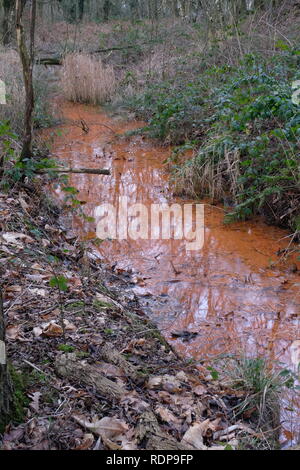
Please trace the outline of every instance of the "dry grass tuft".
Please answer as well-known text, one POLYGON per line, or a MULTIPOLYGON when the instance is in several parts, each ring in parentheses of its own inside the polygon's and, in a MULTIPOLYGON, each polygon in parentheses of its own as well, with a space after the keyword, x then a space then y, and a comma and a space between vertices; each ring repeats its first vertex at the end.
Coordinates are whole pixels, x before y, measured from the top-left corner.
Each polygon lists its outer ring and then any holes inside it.
POLYGON ((82 103, 97 104, 101 104, 112 98, 116 88, 116 79, 113 67, 108 65, 104 66, 101 60, 86 54, 75 53, 66 55, 63 63, 62 78, 62 86, 65 97, 70 101, 82 103))

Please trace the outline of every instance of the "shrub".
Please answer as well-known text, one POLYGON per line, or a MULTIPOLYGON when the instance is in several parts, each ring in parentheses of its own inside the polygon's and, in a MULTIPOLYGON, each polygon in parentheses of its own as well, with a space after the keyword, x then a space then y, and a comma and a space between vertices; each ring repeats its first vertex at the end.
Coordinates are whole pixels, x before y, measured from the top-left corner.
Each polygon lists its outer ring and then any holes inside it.
POLYGON ((259 55, 246 54, 237 66, 213 66, 201 71, 192 81, 185 76, 179 75, 173 80, 151 84, 145 92, 130 99, 129 106, 148 121, 145 132, 164 141, 180 144, 185 151, 189 147, 194 149, 194 157, 180 162, 178 148, 174 156, 174 176, 177 192, 199 197, 208 196, 217 201, 229 200, 233 209, 226 219, 246 219, 257 213, 263 214, 267 221, 299 231, 300 176, 299 169, 300 123, 300 107, 292 99, 292 83, 300 77, 297 62, 299 54, 298 49, 285 49, 272 58, 265 58, 259 55))
POLYGON ((66 55, 63 63, 62 78, 62 86, 65 97, 70 101, 82 103, 101 104, 110 99, 114 94, 116 87, 116 80, 114 70, 112 66, 104 66, 101 60, 86 54, 75 53, 66 55))

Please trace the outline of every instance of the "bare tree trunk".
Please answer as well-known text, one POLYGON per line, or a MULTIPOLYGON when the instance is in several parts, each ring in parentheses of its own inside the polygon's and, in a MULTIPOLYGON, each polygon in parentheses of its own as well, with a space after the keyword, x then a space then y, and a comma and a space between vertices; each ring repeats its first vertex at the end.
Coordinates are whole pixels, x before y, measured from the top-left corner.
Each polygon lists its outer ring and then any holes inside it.
POLYGON ((2 433, 6 424, 7 424, 10 418, 13 406, 13 398, 12 387, 7 365, 5 349, 5 331, 4 316, 3 303, 2 290, 0 286, 0 432, 2 433))
POLYGON ((79 0, 78 5, 78 18, 80 22, 83 18, 84 12, 84 6, 85 0, 79 0))
POLYGON ((34 49, 35 22, 36 18, 36 0, 31 0, 30 25, 30 38, 29 51, 27 50, 23 25, 22 20, 26 0, 16 0, 16 28, 18 48, 23 70, 23 74, 26 98, 25 103, 24 130, 23 142, 21 154, 21 161, 25 158, 30 158, 32 155, 32 143, 33 121, 34 100, 33 79, 34 49))
POLYGON ((110 12, 111 8, 111 4, 110 0, 104 0, 103 9, 103 17, 104 21, 108 21, 109 19, 110 12))
POLYGON ((12 20, 11 16, 13 8, 13 0, 3 0, 3 6, 4 14, 2 24, 2 28, 3 32, 2 39, 3 45, 6 45, 10 43, 11 39, 11 24, 12 20))

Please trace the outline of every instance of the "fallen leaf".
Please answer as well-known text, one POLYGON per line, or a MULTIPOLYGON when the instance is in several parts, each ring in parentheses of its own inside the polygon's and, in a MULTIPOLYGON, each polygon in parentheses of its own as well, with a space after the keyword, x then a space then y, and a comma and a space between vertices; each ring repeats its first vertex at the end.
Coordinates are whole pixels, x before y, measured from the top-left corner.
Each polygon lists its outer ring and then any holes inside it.
POLYGON ((121 400, 122 405, 128 410, 129 407, 135 411, 141 413, 148 409, 149 409, 150 405, 136 396, 135 397, 136 392, 131 392, 133 393, 128 394, 125 398, 121 400))
POLYGON ((33 330, 34 336, 37 337, 41 336, 43 332, 43 329, 40 327, 34 327, 33 330))
POLYGON ((28 395, 31 400, 30 405, 29 403, 30 408, 34 410, 34 411, 38 413, 39 411, 39 402, 41 395, 41 393, 39 392, 35 392, 30 395, 28 395))
POLYGON ((45 297, 46 295, 46 291, 45 289, 35 288, 30 288, 32 289, 28 289, 28 292, 33 295, 36 296, 41 297, 45 297))
POLYGON ((196 386, 193 390, 194 393, 199 396, 203 395, 207 393, 207 389, 206 387, 202 385, 197 385, 199 386, 196 386))
POLYGON ((3 438, 3 442, 11 442, 20 440, 23 437, 24 433, 24 427, 19 426, 18 428, 13 429, 9 432, 4 434, 3 438))
POLYGON ((10 325, 6 327, 6 337, 9 339, 13 340, 17 339, 20 333, 20 326, 16 326, 10 325))
POLYGON ((102 363, 97 363, 97 369, 99 369, 102 373, 108 377, 113 377, 122 376, 123 374, 121 369, 116 366, 115 365, 104 362, 100 362, 102 363))
POLYGON ((1 234, 0 239, 2 238, 7 244, 15 245, 23 248, 23 244, 19 240, 23 240, 27 243, 33 243, 34 241, 32 238, 25 234, 16 232, 5 232, 1 234))
POLYGON ((160 416, 161 420, 169 424, 174 426, 175 428, 179 430, 181 428, 181 424, 182 424, 181 420, 177 417, 169 410, 165 407, 161 406, 157 406, 155 409, 155 413, 160 416))
POLYGON ((162 384, 162 376, 152 376, 154 377, 150 377, 147 384, 147 388, 151 389, 155 389, 159 388, 162 384))
POLYGON ((116 418, 109 417, 105 417, 100 420, 97 420, 90 422, 84 419, 77 415, 73 415, 73 419, 81 425, 95 434, 101 437, 106 437, 109 439, 111 439, 118 435, 127 431, 128 430, 128 426, 125 422, 120 420, 116 418))
POLYGON ((203 437, 205 434, 208 428, 210 423, 210 419, 207 419, 201 423, 196 423, 192 425, 184 435, 181 442, 184 444, 188 444, 189 445, 193 448, 199 450, 203 450, 207 449, 207 445, 206 447, 203 442, 203 437))
POLYGON ((50 337, 55 337, 60 336, 63 334, 63 330, 61 326, 55 323, 50 322, 43 330, 43 335, 50 337))
POLYGON ((172 393, 176 393, 181 391, 181 384, 179 380, 175 377, 170 375, 165 375, 163 376, 154 376, 150 377, 148 381, 147 386, 150 390, 153 389, 157 389, 161 388, 166 391, 172 393))
POLYGON ((177 379, 183 382, 188 382, 188 379, 184 371, 181 371, 177 373, 176 376, 177 379))
POLYGON ((93 434, 89 433, 85 433, 87 434, 84 434, 82 443, 75 448, 74 450, 87 450, 92 446, 94 442, 94 438, 93 434))

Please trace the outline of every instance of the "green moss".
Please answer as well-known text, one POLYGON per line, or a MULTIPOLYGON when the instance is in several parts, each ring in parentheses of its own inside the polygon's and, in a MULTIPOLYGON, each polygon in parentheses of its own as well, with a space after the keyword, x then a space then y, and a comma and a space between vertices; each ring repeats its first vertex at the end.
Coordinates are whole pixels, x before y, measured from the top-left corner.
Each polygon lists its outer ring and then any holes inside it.
POLYGON ((114 333, 112 329, 108 328, 106 328, 105 330, 104 328, 104 333, 108 334, 109 335, 110 335, 114 333))
POLYGON ((99 310, 110 308, 114 308, 115 307, 114 304, 107 302, 96 299, 94 299, 93 302, 93 306, 99 310))
POLYGON ((29 400, 26 394, 26 389, 28 386, 29 381, 29 377, 26 373, 18 371, 10 364, 9 367, 10 379, 11 377, 13 392, 13 407, 12 412, 10 418, 13 423, 20 423, 24 421, 25 415, 25 411, 29 404, 29 400))
POLYGON ((76 349, 72 346, 67 344, 62 344, 58 345, 57 349, 60 351, 66 352, 69 353, 73 352, 76 349))
POLYGON ((78 301, 70 303, 65 306, 65 310, 70 311, 81 308, 84 308, 85 304, 85 303, 81 301, 78 301))

